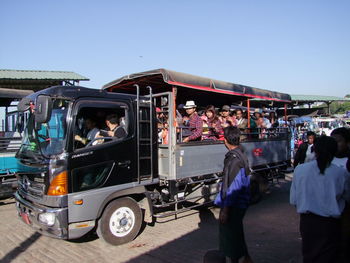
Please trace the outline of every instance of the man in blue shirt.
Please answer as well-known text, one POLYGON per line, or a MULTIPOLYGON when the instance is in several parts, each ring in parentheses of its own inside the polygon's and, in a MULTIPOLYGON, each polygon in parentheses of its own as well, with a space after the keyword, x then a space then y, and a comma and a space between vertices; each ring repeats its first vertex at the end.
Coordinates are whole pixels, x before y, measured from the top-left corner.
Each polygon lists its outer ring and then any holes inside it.
POLYGON ((247 158, 239 147, 240 141, 240 130, 236 127, 229 126, 224 129, 224 133, 225 145, 229 151, 225 156, 223 175, 223 179, 220 191, 216 198, 214 203, 221 208, 219 218, 219 241, 220 251, 233 262, 239 262, 239 259, 243 257, 243 262, 247 263, 252 262, 248 252, 245 240, 243 226, 243 218, 250 202, 250 181, 249 177, 250 171, 247 158))

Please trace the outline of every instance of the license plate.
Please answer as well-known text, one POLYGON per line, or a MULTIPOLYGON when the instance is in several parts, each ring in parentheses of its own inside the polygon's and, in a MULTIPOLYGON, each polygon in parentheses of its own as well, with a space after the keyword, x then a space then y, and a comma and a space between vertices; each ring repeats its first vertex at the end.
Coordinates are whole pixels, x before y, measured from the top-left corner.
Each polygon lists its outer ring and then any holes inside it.
POLYGON ((26 224, 30 225, 31 223, 31 222, 27 213, 23 212, 20 214, 22 219, 26 224))

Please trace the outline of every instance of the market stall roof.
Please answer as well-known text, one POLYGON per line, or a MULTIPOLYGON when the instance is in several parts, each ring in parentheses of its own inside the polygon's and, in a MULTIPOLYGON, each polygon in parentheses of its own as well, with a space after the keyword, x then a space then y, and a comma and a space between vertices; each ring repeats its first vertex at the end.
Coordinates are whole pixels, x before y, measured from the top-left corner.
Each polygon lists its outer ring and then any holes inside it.
POLYGON ((63 80, 89 80, 89 79, 78 74, 73 72, 65 71, 45 71, 41 70, 37 71, 33 70, 18 70, 0 69, 0 78, 1 80, 6 79, 23 79, 27 80, 32 79, 39 79, 44 80, 42 79, 63 80))
POLYGON ((89 79, 74 72, 64 71, 55 71, 33 70, 18 70, 4 69, 0 69, 0 88, 10 89, 25 90, 32 90, 36 91, 47 88, 51 86, 67 84, 65 85, 72 85, 78 83, 81 81, 85 81, 89 80, 89 79))
POLYGON ((291 98, 293 103, 296 104, 304 104, 318 102, 329 102, 339 101, 337 102, 346 101, 350 101, 350 99, 349 98, 345 98, 333 96, 314 95, 293 95, 292 93, 291 98))
MULTIPOLYGON (((334 96, 314 95, 296 95, 291 94, 291 102, 293 106, 308 104, 310 105, 316 102, 323 102, 329 105, 332 102, 339 102, 350 101, 350 98, 345 98, 334 96)), ((253 99, 252 101, 251 99, 251 104, 253 107, 257 105, 262 104, 268 107, 271 106, 271 107, 275 107, 276 105, 268 101, 259 99, 253 99)))
POLYGON ((134 90, 133 84, 137 84, 145 86, 149 85, 153 87, 164 87, 164 84, 168 84, 168 86, 174 86, 179 87, 199 90, 243 97, 248 98, 257 98, 270 101, 283 102, 289 103, 291 99, 290 95, 273 91, 265 90, 242 85, 212 79, 174 71, 165 69, 156 69, 154 70, 128 75, 117 79, 103 86, 102 89, 105 89, 109 91, 128 92, 134 90))

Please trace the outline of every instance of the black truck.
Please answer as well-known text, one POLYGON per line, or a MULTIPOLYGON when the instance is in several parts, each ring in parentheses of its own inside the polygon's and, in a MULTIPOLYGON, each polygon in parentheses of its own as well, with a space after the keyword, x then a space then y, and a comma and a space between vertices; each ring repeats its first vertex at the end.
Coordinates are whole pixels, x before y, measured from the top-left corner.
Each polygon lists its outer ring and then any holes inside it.
MULTIPOLYGON (((226 150, 222 141, 201 141, 182 143, 183 127, 178 125, 177 119, 180 115, 176 107, 187 100, 195 100, 198 105, 213 104, 217 106, 248 103, 248 112, 250 100, 256 98, 282 105, 291 101, 289 95, 209 79, 162 69, 125 76, 107 84, 100 90, 74 86, 56 86, 29 95, 19 103, 18 110, 26 114, 27 121, 25 126, 22 144, 16 156, 18 160, 28 170, 17 174, 19 187, 15 195, 18 214, 22 221, 48 236, 64 239, 74 239, 79 238, 92 231, 96 231, 99 237, 113 245, 119 245, 130 241, 136 237, 140 230, 143 222, 153 222, 156 218, 170 216, 206 204, 210 204, 218 191, 226 150), (109 136, 105 131, 106 117, 111 115, 118 118, 118 127, 124 129, 124 137, 109 136), (87 127, 83 124, 89 119, 101 131, 99 136, 83 143, 76 137, 85 137, 87 127), (158 123, 162 123, 161 129, 167 129, 168 140, 161 140, 158 135, 160 127, 158 123)), ((264 136, 258 136, 262 131, 248 129, 243 130, 244 136, 242 146, 248 155, 252 172, 252 184, 260 178, 266 178, 283 170, 289 165, 290 159, 289 134, 286 128, 275 128, 263 130, 264 136)))

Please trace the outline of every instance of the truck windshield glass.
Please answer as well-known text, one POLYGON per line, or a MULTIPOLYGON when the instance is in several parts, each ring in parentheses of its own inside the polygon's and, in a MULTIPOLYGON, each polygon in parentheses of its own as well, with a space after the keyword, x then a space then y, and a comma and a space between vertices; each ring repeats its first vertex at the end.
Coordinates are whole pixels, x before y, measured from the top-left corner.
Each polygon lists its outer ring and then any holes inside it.
POLYGON ((43 156, 48 157, 59 154, 63 152, 65 143, 66 135, 66 119, 68 107, 68 101, 60 99, 55 99, 53 102, 53 107, 50 120, 46 123, 35 123, 35 118, 34 114, 30 113, 24 132, 22 144, 20 149, 18 153, 19 157, 28 159, 35 158, 39 158, 43 156))

